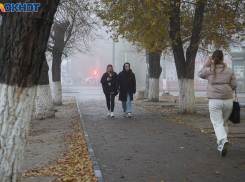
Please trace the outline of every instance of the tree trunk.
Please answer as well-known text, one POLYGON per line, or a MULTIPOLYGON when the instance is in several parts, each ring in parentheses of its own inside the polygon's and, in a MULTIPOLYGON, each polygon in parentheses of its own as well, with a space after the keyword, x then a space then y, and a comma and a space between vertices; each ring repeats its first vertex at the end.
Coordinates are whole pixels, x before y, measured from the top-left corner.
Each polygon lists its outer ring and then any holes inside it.
POLYGON ((194 85, 194 79, 179 79, 179 89, 180 87, 179 94, 179 112, 182 113, 196 113, 195 100, 194 85))
POLYGON ((163 87, 163 91, 166 91, 167 87, 166 86, 166 80, 167 82, 166 77, 166 61, 167 60, 163 59, 162 64, 162 73, 163 87))
POLYGON ((59 106, 62 105, 62 94, 61 77, 61 62, 62 52, 59 52, 59 54, 57 53, 53 53, 52 71, 53 89, 53 94, 52 99, 53 97, 53 103, 55 106, 59 106))
POLYGON ((162 69, 160 65, 160 51, 158 52, 150 52, 149 55, 149 86, 148 101, 153 102, 158 102, 159 100, 159 78, 161 74, 162 69))
MULTIPOLYGON (((19 182, 21 179, 21 168, 25 151, 26 144, 29 133, 30 123, 33 116, 33 111, 37 87, 44 57, 43 58, 51 28, 53 22, 53 18, 60 0, 45 1, 47 0, 39 0, 35 2, 42 4, 36 13, 1 13, 2 17, 2 23, 0 27, 0 109, 0 182, 19 182)), ((21 3, 27 2, 22 0, 21 3)))
POLYGON ((148 99, 149 89, 149 74, 147 72, 146 77, 146 95, 148 99))
POLYGON ((149 90, 148 97, 148 101, 153 102, 158 102, 159 100, 159 78, 149 78, 149 90))
POLYGON ((195 13, 193 21, 193 27, 191 39, 190 44, 186 52, 186 61, 185 59, 182 40, 180 35, 179 37, 179 32, 181 32, 180 23, 180 0, 174 0, 172 4, 170 5, 174 7, 170 21, 170 37, 174 42, 172 43, 172 47, 175 60, 175 63, 179 81, 179 112, 185 114, 192 114, 196 113, 195 101, 194 86, 195 59, 200 41, 200 36, 202 25, 203 15, 205 7, 205 0, 197 1, 196 6, 195 13))
POLYGON ((62 105, 62 89, 61 82, 53 82, 53 97, 52 95, 53 100, 52 100, 54 105, 57 106, 62 105))
POLYGON ((149 70, 148 66, 149 64, 149 53, 150 52, 146 51, 146 63, 148 71, 146 73, 146 95, 148 99, 149 89, 149 72, 148 74, 149 70))
POLYGON ((55 117, 54 106, 52 102, 51 89, 50 91, 49 78, 48 73, 49 69, 46 58, 45 54, 44 56, 44 60, 43 62, 41 74, 37 91, 36 102, 35 118, 38 119, 42 119, 46 118, 55 117))
POLYGON ((54 33, 55 31, 54 40, 54 45, 52 51, 53 56, 52 69, 53 90, 53 104, 57 106, 62 105, 62 95, 61 76, 61 70, 62 54, 65 47, 65 40, 64 42, 65 37, 65 33, 67 30, 70 24, 69 20, 65 22, 58 24, 57 22, 54 26, 54 33))

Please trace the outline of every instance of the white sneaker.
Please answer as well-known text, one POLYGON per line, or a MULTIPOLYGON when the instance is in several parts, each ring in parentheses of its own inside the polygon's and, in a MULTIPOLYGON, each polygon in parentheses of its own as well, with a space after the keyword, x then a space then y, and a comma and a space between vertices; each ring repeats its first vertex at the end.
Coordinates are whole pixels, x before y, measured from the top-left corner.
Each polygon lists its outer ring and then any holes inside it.
POLYGON ((125 112, 123 112, 123 116, 126 117, 127 115, 127 113, 125 112))
POLYGON ((114 117, 114 112, 111 112, 111 113, 110 117, 114 117))
POLYGON ((109 109, 108 111, 108 116, 112 115, 111 114, 111 111, 109 109))
POLYGON ((127 113, 127 117, 131 117, 131 113, 127 113))

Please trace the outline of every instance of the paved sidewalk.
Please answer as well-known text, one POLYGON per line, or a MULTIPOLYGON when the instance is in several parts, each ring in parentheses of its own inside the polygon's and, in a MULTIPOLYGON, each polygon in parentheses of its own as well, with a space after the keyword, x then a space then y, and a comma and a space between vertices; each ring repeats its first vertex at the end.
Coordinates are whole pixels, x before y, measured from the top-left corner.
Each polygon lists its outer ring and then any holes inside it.
MULTIPOLYGON (((213 126, 210 120, 210 114, 209 112, 208 101, 205 96, 196 96, 195 101, 196 99, 196 107, 197 113, 193 115, 184 115, 178 113, 178 96, 161 96, 159 102, 150 102, 146 99, 142 100, 137 100, 133 101, 134 104, 155 114, 164 118, 170 119, 179 123, 187 125, 200 131, 201 132, 208 133, 211 135, 215 136, 213 126)), ((234 124, 229 121, 228 123, 229 127, 228 140, 233 143, 239 145, 243 146, 245 151, 245 109, 243 105, 240 112, 241 118, 241 124, 234 124)))
POLYGON ((156 115, 134 105, 132 107, 132 118, 124 118, 122 115, 121 104, 116 100, 115 118, 106 117, 107 113, 104 97, 86 93, 85 95, 81 94, 77 95, 85 126, 105 181, 109 182, 113 181, 118 182, 162 182, 174 181, 179 182, 189 181, 199 182, 213 181, 241 182, 245 181, 245 152, 237 146, 229 146, 227 157, 221 157, 217 151, 215 139, 194 129, 156 115))

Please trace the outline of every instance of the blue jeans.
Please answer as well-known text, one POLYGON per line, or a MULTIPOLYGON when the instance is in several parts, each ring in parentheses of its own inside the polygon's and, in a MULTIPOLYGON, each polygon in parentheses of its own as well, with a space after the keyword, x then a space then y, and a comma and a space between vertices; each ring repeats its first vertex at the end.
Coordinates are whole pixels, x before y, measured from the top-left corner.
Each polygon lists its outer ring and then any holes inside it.
POLYGON ((131 102, 129 93, 127 91, 127 101, 122 101, 122 105, 123 109, 126 113, 131 113, 131 102))

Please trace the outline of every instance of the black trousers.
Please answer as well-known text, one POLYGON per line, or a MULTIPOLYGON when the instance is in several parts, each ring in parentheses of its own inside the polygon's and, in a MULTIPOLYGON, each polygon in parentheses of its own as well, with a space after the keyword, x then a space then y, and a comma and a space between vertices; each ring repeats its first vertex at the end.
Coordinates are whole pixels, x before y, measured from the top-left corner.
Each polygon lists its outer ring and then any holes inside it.
POLYGON ((108 110, 111 110, 112 113, 114 111, 115 99, 115 94, 105 94, 107 105, 108 110))

